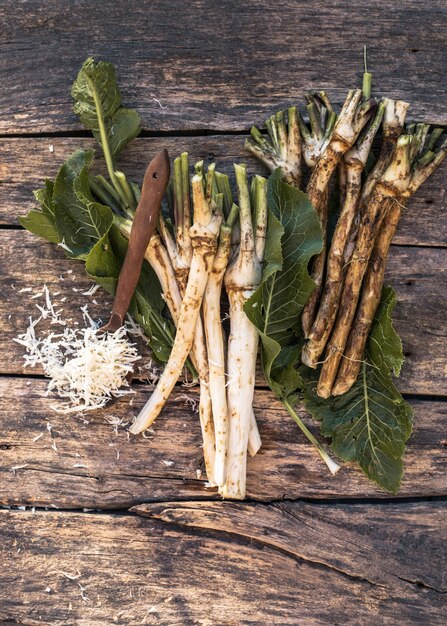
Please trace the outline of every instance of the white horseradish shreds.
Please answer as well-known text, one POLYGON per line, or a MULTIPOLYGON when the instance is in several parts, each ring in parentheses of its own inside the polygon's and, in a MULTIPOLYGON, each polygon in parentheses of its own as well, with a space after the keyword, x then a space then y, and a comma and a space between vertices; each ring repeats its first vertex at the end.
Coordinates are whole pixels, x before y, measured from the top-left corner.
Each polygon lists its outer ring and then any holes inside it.
POLYGON ((68 402, 51 406, 56 412, 67 413, 92 410, 104 407, 108 400, 131 393, 126 377, 129 372, 133 371, 133 364, 139 357, 135 345, 128 341, 126 328, 122 327, 114 333, 106 333, 98 332, 84 306, 83 311, 86 322, 90 322, 90 328, 78 329, 70 328, 65 321, 60 318, 60 311, 55 312, 49 296, 48 289, 44 286, 47 308, 38 307, 42 314, 36 321, 31 318, 26 332, 18 336, 15 341, 25 347, 27 352, 24 356, 26 366, 42 365, 45 373, 50 379, 47 390, 47 395, 53 392, 68 402), (35 330, 40 320, 51 318, 51 323, 60 325, 64 327, 62 332, 50 332, 40 337, 36 336, 35 330))

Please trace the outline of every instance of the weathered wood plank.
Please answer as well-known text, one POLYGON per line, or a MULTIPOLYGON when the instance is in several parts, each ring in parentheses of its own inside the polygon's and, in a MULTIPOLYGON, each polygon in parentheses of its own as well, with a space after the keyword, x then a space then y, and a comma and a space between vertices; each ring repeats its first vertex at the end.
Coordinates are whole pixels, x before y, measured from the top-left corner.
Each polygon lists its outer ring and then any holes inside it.
POLYGON ((401 581, 411 582, 425 588, 435 589, 440 593, 447 593, 447 583, 444 577, 444 570, 447 559, 447 528, 445 521, 447 506, 446 502, 383 504, 310 504, 302 502, 275 503, 269 506, 226 502, 174 502, 145 504, 134 507, 132 511, 147 517, 183 527, 222 532, 256 541, 280 549, 306 561, 317 562, 327 567, 332 567, 348 575, 363 578, 373 584, 387 587, 400 586, 401 581))
POLYGON ((445 545, 445 504, 372 507, 315 508, 306 510, 290 507, 285 514, 299 518, 292 524, 282 524, 283 533, 268 526, 271 514, 265 507, 256 510, 256 518, 242 505, 236 509, 235 522, 224 513, 217 530, 203 532, 199 529, 131 516, 90 515, 71 513, 32 513, 2 511, 0 515, 2 567, 0 618, 21 623, 82 624, 155 624, 162 626, 204 625, 297 624, 315 625, 333 623, 375 625, 379 620, 385 624, 443 624, 445 545), (255 527, 250 530, 241 518, 246 510, 255 527), (317 541, 317 546, 309 545, 309 535, 317 541), (300 519, 303 523, 302 535, 297 531, 300 519))
MULTIPOLYGON (((124 508, 143 502, 215 497, 214 491, 206 488, 202 462, 201 437, 198 416, 192 412, 188 399, 197 399, 197 390, 176 389, 164 412, 155 423, 148 439, 141 437, 128 437, 124 425, 114 428, 109 421, 129 422, 147 400, 149 388, 138 385, 132 406, 126 398, 100 411, 86 415, 87 423, 81 419, 56 413, 50 407, 52 401, 45 397, 45 381, 0 378, 0 504, 40 506, 67 508, 124 508)), ((254 407, 263 441, 261 452, 248 462, 247 496, 262 501, 301 498, 386 497, 356 469, 347 465, 333 478, 318 456, 285 411, 268 390, 256 390, 254 407)), ((400 497, 447 495, 447 473, 445 449, 447 438, 446 402, 411 401, 415 411, 414 432, 410 440, 406 456, 406 471, 400 493, 400 497)), ((299 413, 311 430, 317 435, 317 428, 301 409, 299 413)))
MULTIPOLYGON (((111 307, 111 297, 99 290, 95 295, 96 305, 82 293, 92 284, 85 275, 82 264, 73 262, 65 257, 62 250, 24 231, 3 231, 2 236, 2 248, 0 252, 0 264, 3 268, 0 280, 2 299, 0 303, 0 332, 6 349, 0 352, 0 372, 11 374, 29 373, 23 366, 23 349, 11 340, 28 326, 28 316, 38 312, 29 292, 20 293, 21 289, 30 289, 37 293, 46 282, 52 294, 59 292, 53 301, 64 309, 64 315, 82 323, 80 307, 88 302, 92 316, 105 320, 111 307)), ((443 395, 447 393, 445 382, 445 352, 446 322, 444 313, 447 295, 446 281, 447 249, 407 247, 396 246, 392 250, 388 265, 387 280, 397 291, 399 301, 395 311, 396 328, 402 338, 407 358, 398 387, 406 393, 443 395)), ((37 368, 32 372, 41 373, 37 368)))
POLYGON ((446 8, 443 0, 422 3, 418 0, 408 0, 403 3, 385 4, 379 0, 337 1, 325 4, 315 0, 246 1, 242 4, 233 0, 217 5, 197 0, 179 6, 167 0, 146 3, 133 0, 121 4, 73 3, 50 0, 43 5, 36 0, 21 3, 5 0, 1 7, 2 40, 0 76, 3 104, 0 114, 0 133, 43 133, 80 128, 71 108, 70 86, 81 64, 89 54, 116 63, 125 103, 139 109, 146 129, 248 129, 252 123, 259 123, 273 110, 300 101, 307 90, 326 89, 336 105, 340 104, 348 89, 361 82, 363 44, 368 43, 369 63, 379 92, 412 102, 411 116, 442 124, 447 122, 445 81, 446 55, 446 8))
MULTIPOLYGON (((45 177, 54 178, 60 166, 72 151, 79 148, 95 147, 95 143, 89 139, 69 138, 0 139, 0 225, 18 224, 18 216, 23 215, 36 204, 31 191, 40 187, 45 177), (52 146, 53 153, 48 149, 52 146)), ((191 162, 203 158, 207 162, 216 161, 218 169, 227 172, 233 179, 232 163, 237 160, 246 162, 251 172, 268 173, 243 147, 245 137, 242 135, 227 136, 141 138, 133 142, 120 156, 120 167, 134 180, 141 181, 147 164, 152 154, 166 146, 172 157, 186 150, 191 154, 191 162)), ((443 165, 427 182, 411 200, 402 218, 395 240, 397 244, 414 245, 447 245, 447 223, 444 218, 447 210, 445 174, 447 166, 443 165)))

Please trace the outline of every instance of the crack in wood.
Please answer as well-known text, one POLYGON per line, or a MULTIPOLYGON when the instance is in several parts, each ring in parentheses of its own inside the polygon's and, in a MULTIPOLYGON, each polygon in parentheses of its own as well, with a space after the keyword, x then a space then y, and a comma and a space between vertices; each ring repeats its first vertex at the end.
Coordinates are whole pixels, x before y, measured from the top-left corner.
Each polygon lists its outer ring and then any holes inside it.
POLYGON ((139 505, 130 510, 139 515, 158 521, 164 524, 185 529, 187 533, 196 534, 198 530, 206 536, 221 538, 220 539, 228 542, 228 538, 235 538, 244 545, 251 545, 256 544, 262 548, 266 548, 284 555, 292 559, 297 562, 304 562, 311 566, 320 567, 330 570, 349 579, 366 583, 374 587, 378 587, 389 590, 390 588, 385 585, 372 581, 360 575, 356 575, 334 566, 327 562, 308 558, 304 555, 253 535, 246 535, 239 532, 207 527, 191 526, 178 520, 164 519, 163 514, 166 511, 152 515, 139 512, 139 505))
POLYGON ((447 594, 447 588, 446 590, 442 590, 435 587, 426 583, 426 582, 416 579, 411 579, 400 576, 396 577, 404 582, 405 582, 409 583, 418 587, 434 591, 439 594, 444 595, 442 594, 447 594))

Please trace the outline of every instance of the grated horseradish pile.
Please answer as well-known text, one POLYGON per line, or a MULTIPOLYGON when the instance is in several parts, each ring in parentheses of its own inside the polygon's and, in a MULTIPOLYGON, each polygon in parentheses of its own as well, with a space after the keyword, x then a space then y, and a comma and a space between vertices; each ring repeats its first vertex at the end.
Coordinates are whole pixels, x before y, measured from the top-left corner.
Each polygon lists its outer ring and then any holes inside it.
POLYGON ((98 332, 97 325, 88 314, 87 306, 81 308, 85 321, 90 326, 82 329, 69 327, 67 323, 60 315, 62 310, 55 311, 47 286, 45 284, 44 291, 46 306, 35 305, 41 313, 38 319, 29 318, 29 325, 26 331, 13 340, 25 347, 27 352, 24 356, 25 366, 33 367, 41 365, 49 379, 46 395, 54 393, 68 402, 51 406, 56 412, 67 413, 94 410, 104 407, 108 400, 132 393, 126 378, 127 374, 132 371, 135 361, 140 358, 135 345, 128 341, 126 327, 122 327, 113 333, 98 332), (41 336, 36 336, 36 327, 41 321, 48 319, 54 325, 64 327, 60 332, 50 332, 41 336))

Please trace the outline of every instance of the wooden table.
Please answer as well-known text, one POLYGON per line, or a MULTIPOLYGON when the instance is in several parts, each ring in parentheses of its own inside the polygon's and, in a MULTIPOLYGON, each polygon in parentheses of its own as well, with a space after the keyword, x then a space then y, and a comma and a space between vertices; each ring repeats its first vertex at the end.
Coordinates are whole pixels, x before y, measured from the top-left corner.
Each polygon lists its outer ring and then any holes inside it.
MULTIPOLYGON (((149 439, 127 437, 125 427, 114 428, 105 418, 129 418, 128 400, 88 417, 88 423, 52 412, 41 371, 24 369, 21 348, 11 339, 24 330, 34 306, 27 288, 38 291, 44 283, 64 301, 64 309, 76 317, 79 307, 88 302, 92 315, 105 317, 111 300, 101 291, 96 294, 97 305, 81 293, 91 285, 81 266, 66 259, 62 251, 20 229, 17 218, 34 205, 32 193, 74 148, 94 145, 71 111, 70 84, 88 54, 116 63, 124 102, 140 110, 145 131, 122 156, 122 168, 139 181, 150 155, 165 145, 172 155, 185 150, 230 172, 233 159, 244 159, 252 170, 262 171, 243 149, 243 140, 252 122, 261 126, 268 113, 301 101, 304 91, 324 87, 338 107, 348 89, 360 82, 362 70, 362 44, 366 43, 376 91, 412 102, 410 118, 447 124, 446 63, 446 5, 442 0, 385 3, 378 0, 242 2, 88 2, 3 0, 1 4, 0 221, 1 225, 0 480, 0 564, 0 618, 4 624, 134 624, 183 625, 446 624, 447 453, 445 320, 447 240, 444 166, 408 205, 393 246, 387 276, 400 298, 394 317, 408 357, 398 385, 415 409, 414 431, 406 455, 406 471, 400 494, 392 499, 369 483, 359 471, 348 466, 331 478, 314 452, 259 378, 254 403, 264 444, 248 471, 248 500, 244 503, 220 502, 204 484, 198 420, 178 388, 149 439)), ((134 414, 149 396, 147 386, 138 384, 132 409, 134 414)))

